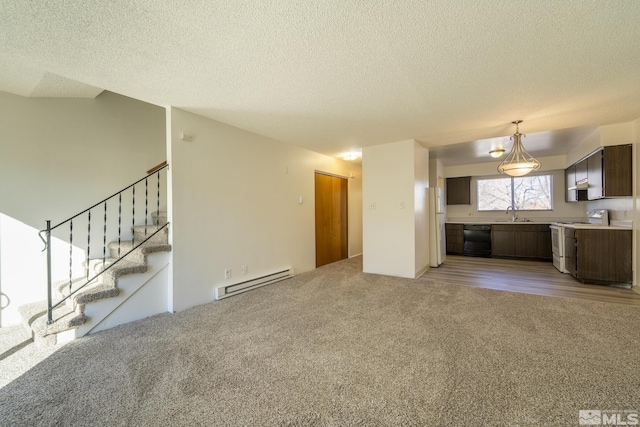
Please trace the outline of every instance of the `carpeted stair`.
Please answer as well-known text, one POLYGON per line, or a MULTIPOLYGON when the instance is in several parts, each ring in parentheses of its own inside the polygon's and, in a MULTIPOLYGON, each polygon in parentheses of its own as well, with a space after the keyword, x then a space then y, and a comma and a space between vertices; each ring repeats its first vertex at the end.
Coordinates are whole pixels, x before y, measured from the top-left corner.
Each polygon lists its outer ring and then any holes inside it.
MULTIPOLYGON (((19 308, 24 323, 33 333, 34 341, 38 343, 55 344, 57 340, 56 335, 62 332, 81 326, 88 320, 85 315, 85 305, 106 298, 114 297, 119 295, 118 278, 127 275, 147 272, 147 256, 152 253, 170 251, 172 246, 168 244, 168 227, 164 228, 124 258, 128 252, 157 231, 158 227, 167 223, 166 212, 161 212, 158 216, 154 211, 152 215, 153 225, 133 226, 133 241, 112 242, 108 244, 110 258, 89 260, 89 279, 111 265, 115 264, 59 306, 53 310, 53 324, 47 325, 47 305, 46 301, 26 305, 19 308), (119 260, 119 256, 124 257, 119 260)), ((54 302, 59 301, 86 283, 87 276, 72 279, 71 285, 68 280, 54 284, 54 302)))

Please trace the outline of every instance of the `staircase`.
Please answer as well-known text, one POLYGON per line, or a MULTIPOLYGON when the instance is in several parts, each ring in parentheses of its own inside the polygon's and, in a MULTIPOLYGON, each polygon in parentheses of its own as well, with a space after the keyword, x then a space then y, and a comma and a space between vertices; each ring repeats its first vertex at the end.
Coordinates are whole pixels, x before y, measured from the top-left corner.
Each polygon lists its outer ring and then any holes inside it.
POLYGON ((164 162, 147 171, 147 175, 110 196, 55 225, 47 219, 45 229, 39 232, 46 254, 47 275, 45 285, 47 301, 28 304, 18 308, 24 324, 36 343, 61 343, 95 332, 167 311, 169 307, 169 268, 171 247, 168 243, 168 225, 166 212, 161 210, 165 205, 169 165, 164 162))
MULTIPOLYGON (((166 304, 159 308, 139 310, 134 298, 145 286, 153 287, 154 278, 162 287, 166 287, 166 281, 156 277, 167 269, 171 247, 168 243, 168 225, 125 257, 118 259, 118 253, 125 254, 160 228, 167 224, 166 212, 152 213, 153 225, 132 226, 134 241, 112 242, 108 244, 110 258, 89 259, 89 270, 92 276, 109 267, 105 272, 86 285, 86 276, 74 278, 70 285, 68 280, 54 284, 55 300, 62 300, 81 286, 85 286, 53 310, 53 323, 48 324, 46 301, 26 305, 19 308, 24 324, 32 331, 35 343, 55 344, 68 341, 96 331, 105 329, 162 312, 166 312, 166 304), (113 313, 119 310, 119 314, 113 318, 113 313), (126 315, 122 314, 122 310, 130 312, 126 315)), ((160 289, 161 293, 167 289, 160 289)))

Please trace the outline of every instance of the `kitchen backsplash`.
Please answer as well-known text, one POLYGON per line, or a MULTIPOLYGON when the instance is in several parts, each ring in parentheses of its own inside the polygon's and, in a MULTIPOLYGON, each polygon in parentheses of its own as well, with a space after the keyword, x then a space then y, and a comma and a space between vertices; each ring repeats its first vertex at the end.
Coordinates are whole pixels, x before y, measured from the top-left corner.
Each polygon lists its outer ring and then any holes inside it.
POLYGON ((600 209, 604 209, 608 210, 610 220, 633 220, 633 200, 630 196, 625 198, 604 199, 593 201, 585 202, 586 210, 600 209))

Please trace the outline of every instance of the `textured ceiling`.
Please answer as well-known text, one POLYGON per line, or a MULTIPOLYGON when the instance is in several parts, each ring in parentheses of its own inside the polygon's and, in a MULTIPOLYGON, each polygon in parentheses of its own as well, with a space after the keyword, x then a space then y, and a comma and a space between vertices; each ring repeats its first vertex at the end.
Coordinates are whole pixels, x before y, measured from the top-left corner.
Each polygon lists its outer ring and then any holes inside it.
MULTIPOLYGON (((291 0, 249 1, 66 0, 30 1, 3 0, 0 10, 0 90, 18 93, 37 89, 44 76, 52 75, 160 105, 171 105, 283 141, 332 155, 354 148, 414 138, 431 147, 513 134, 512 120, 521 119, 524 133, 624 122, 640 118, 640 1, 634 0, 418 0, 357 1, 353 0, 296 1, 291 0)), ((527 149, 534 154, 537 147, 527 144, 527 149)))

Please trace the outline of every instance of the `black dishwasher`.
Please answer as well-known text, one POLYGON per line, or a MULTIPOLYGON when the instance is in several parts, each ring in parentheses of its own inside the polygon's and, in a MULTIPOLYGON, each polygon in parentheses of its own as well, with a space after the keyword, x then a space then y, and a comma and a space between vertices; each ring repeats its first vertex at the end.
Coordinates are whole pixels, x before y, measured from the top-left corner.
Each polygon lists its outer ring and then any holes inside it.
POLYGON ((464 237, 464 245, 463 247, 465 256, 486 257, 490 258, 492 253, 491 242, 491 225, 485 225, 465 224, 463 229, 464 237))

